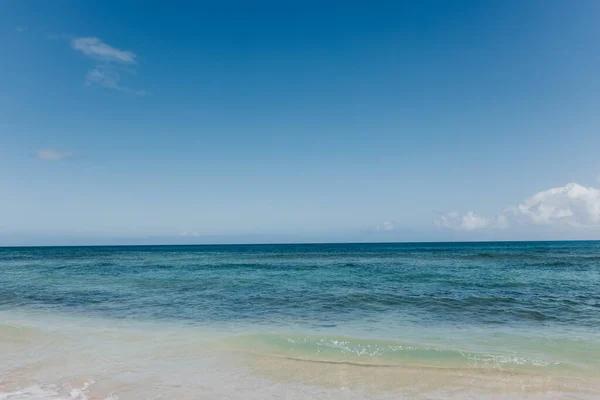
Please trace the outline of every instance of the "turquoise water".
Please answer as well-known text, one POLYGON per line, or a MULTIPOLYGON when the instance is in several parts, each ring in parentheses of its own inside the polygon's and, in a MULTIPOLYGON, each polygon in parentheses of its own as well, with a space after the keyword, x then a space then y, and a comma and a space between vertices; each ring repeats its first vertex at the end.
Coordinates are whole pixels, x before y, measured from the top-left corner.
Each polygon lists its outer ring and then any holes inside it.
POLYGON ((213 347, 286 359, 355 365, 444 367, 534 371, 544 374, 600 377, 600 242, 531 242, 523 243, 272 245, 0 248, 0 312, 30 320, 59 316, 79 320, 111 321, 122 326, 151 323, 206 333, 218 338, 213 347))
POLYGON ((595 242, 545 243, 284 245, 256 246, 204 246, 10 248, 0 248, 0 307, 5 308, 25 306, 76 313, 91 313, 118 318, 157 318, 203 323, 243 323, 342 328, 347 325, 369 321, 370 328, 391 331, 408 323, 427 325, 567 328, 574 327, 597 329, 600 325, 600 243, 595 242))

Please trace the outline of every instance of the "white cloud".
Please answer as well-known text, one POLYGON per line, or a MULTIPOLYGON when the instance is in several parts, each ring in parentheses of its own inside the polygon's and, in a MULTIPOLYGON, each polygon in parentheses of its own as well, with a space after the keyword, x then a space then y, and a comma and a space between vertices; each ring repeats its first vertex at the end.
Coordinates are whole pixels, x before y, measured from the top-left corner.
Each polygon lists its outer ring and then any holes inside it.
POLYGON ((187 237, 198 237, 201 235, 197 232, 188 232, 186 231, 181 233, 180 236, 187 237))
POLYGON ((565 223, 572 226, 591 226, 600 225, 600 190, 592 187, 585 187, 575 183, 570 183, 562 187, 554 188, 539 192, 535 194, 517 206, 517 214, 523 217, 527 220, 535 224, 546 224, 565 223))
POLYGON ((502 229, 514 224, 523 225, 558 225, 562 224, 574 227, 600 227, 600 189, 582 186, 576 183, 570 183, 564 186, 541 191, 526 199, 519 205, 511 207, 494 217, 482 217, 469 210, 464 216, 454 211, 446 214, 435 220, 434 224, 440 227, 467 231, 479 229, 502 229))
POLYGON ((458 212, 454 211, 442 215, 439 219, 434 220, 434 224, 440 227, 468 231, 486 228, 504 228, 509 227, 505 216, 503 215, 488 218, 480 216, 471 211, 468 212, 464 215, 460 215, 458 212))
POLYGON ((107 44, 95 37, 81 37, 70 40, 71 47, 80 52, 93 59, 103 62, 97 65, 86 73, 85 80, 86 86, 92 86, 96 85, 124 92, 140 95, 148 94, 143 90, 138 90, 122 85, 120 82, 122 74, 134 74, 137 55, 130 51, 118 49, 107 44))
POLYGON ((376 230, 379 231, 392 231, 396 229, 396 223, 393 221, 386 221, 376 227, 376 230))
POLYGON ((131 51, 121 50, 106 44, 96 37, 83 37, 74 39, 71 42, 71 46, 76 50, 80 51, 86 55, 93 58, 108 61, 130 64, 135 64, 137 55, 131 51))
POLYGON ((136 94, 145 96, 146 92, 142 90, 137 90, 126 87, 119 84, 120 76, 119 72, 115 69, 103 67, 97 67, 87 72, 86 77, 86 85, 89 86, 96 84, 103 86, 108 88, 136 94))
POLYGON ((54 149, 41 149, 36 152, 36 156, 39 160, 52 161, 56 161, 64 159, 70 158, 74 155, 70 152, 64 152, 58 151, 54 149))
POLYGON ((16 29, 17 32, 22 33, 26 31, 27 29, 27 27, 25 26, 17 26, 16 29))

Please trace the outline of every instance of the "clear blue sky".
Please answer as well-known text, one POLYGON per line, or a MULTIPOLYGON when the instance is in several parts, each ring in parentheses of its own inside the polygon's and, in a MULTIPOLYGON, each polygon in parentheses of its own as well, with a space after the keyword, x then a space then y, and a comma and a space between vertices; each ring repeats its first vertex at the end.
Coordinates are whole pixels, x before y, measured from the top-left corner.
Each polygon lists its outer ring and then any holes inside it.
POLYGON ((574 1, 255 2, 171 2, 3 0, 0 9, 0 244, 27 244, 431 240, 600 238, 600 29, 600 1, 574 1))

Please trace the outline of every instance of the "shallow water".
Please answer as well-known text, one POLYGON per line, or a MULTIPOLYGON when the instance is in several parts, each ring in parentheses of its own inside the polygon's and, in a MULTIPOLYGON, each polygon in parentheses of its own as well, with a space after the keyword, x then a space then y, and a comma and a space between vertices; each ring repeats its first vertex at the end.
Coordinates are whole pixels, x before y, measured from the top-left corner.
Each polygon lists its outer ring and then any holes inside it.
POLYGON ((526 243, 185 246, 34 248, 2 248, 0 256, 0 399, 128 398, 282 398, 384 398, 600 398, 600 242, 526 243))

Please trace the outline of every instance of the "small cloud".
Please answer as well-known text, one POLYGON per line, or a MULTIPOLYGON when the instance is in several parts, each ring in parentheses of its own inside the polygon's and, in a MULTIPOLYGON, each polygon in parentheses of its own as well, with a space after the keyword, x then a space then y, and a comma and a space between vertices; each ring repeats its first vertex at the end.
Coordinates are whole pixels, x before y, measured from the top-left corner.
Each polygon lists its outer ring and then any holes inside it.
POLYGON ((180 236, 187 237, 196 237, 200 236, 198 232, 186 232, 188 231, 180 233, 180 236))
POLYGON ((488 218, 480 216, 471 211, 467 212, 464 216, 455 211, 453 211, 442 215, 439 219, 434 220, 434 224, 440 227, 468 231, 476 230, 486 228, 504 228, 509 227, 505 216, 501 215, 496 217, 488 218))
POLYGON ((119 49, 106 44, 96 37, 83 37, 79 38, 76 38, 71 41, 71 45, 74 49, 79 51, 92 58, 106 61, 110 61, 129 64, 135 64, 137 55, 133 52, 119 49))
POLYGON ((58 151, 54 149, 41 149, 36 152, 36 158, 40 160, 51 161, 56 161, 70 158, 74 155, 70 152, 64 152, 58 151))
POLYGON ((16 29, 17 32, 22 33, 26 31, 27 31, 27 26, 17 26, 16 29))
POLYGON ((396 223, 393 221, 386 221, 376 227, 376 231, 388 231, 386 232, 392 231, 396 229, 396 223))
POLYGON ((139 95, 144 95, 148 92, 141 90, 135 90, 119 84, 120 76, 119 72, 114 69, 103 67, 97 67, 87 72, 85 82, 86 86, 96 85, 100 85, 108 88, 139 95))

